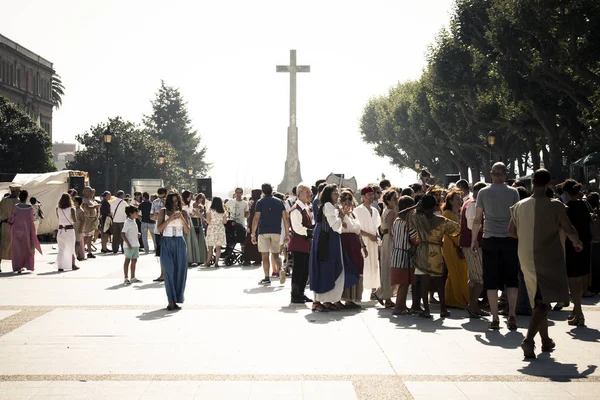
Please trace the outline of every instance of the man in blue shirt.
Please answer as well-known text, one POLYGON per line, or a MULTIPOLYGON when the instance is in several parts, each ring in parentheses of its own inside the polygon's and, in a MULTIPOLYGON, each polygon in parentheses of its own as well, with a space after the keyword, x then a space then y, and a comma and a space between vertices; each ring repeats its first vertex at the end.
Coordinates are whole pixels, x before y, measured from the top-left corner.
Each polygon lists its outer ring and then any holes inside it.
POLYGON ((262 184, 263 197, 257 201, 255 208, 255 215, 253 221, 251 234, 252 244, 258 244, 258 249, 261 254, 264 273, 265 277, 258 283, 262 285, 270 285, 270 260, 274 265, 277 265, 281 280, 281 275, 283 272, 283 282, 285 279, 285 272, 281 265, 281 261, 279 257, 282 219, 284 226, 284 243, 289 242, 289 216, 282 201, 272 196, 273 190, 271 184, 262 184))

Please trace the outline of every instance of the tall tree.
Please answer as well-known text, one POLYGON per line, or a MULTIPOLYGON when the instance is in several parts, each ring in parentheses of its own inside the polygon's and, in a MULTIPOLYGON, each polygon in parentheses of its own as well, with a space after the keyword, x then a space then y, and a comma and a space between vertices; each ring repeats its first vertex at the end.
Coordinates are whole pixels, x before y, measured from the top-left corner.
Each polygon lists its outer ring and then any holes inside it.
POLYGON ((201 138, 197 131, 193 129, 187 110, 187 105, 178 89, 167 85, 161 80, 161 85, 152 103, 152 114, 144 117, 144 123, 148 130, 152 132, 156 137, 171 144, 177 153, 177 160, 180 166, 186 170, 192 168, 195 176, 204 176, 207 172, 211 165, 205 161, 206 147, 200 147, 201 138))
POLYGON ((68 168, 88 171, 91 183, 98 189, 112 191, 116 189, 129 190, 132 179, 157 178, 163 178, 168 186, 180 188, 187 184, 186 178, 187 171, 180 167, 177 161, 177 153, 170 144, 155 137, 150 131, 143 129, 131 122, 116 117, 109 119, 108 123, 104 123, 93 126, 86 132, 77 136, 77 141, 85 147, 76 153, 74 160, 68 163, 68 168), (108 146, 108 162, 109 188, 104 187, 106 168, 107 164, 106 157, 107 152, 104 141, 104 133, 108 127, 112 135, 112 141, 108 146), (158 162, 160 154, 165 156, 165 164, 161 166, 158 162))
POLYGON ((54 108, 59 109, 62 105, 62 98, 64 95, 64 91, 65 89, 61 79, 60 75, 55 73, 52 77, 51 90, 52 90, 51 95, 52 101, 54 104, 54 108))
POLYGON ((4 172, 27 173, 40 173, 56 171, 56 167, 53 161, 51 136, 38 125, 24 112, 17 106, 4 97, 0 96, 0 171, 4 172))

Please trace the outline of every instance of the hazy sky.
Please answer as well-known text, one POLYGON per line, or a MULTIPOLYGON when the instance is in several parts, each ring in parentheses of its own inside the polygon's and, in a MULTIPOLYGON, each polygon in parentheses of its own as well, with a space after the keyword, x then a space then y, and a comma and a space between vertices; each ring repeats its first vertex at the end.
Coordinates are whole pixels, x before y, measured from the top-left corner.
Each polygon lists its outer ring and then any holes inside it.
POLYGON ((62 77, 66 90, 61 109, 54 113, 53 128, 55 141, 74 142, 75 135, 98 123, 118 115, 139 123, 143 114, 150 112, 150 102, 163 78, 167 84, 179 87, 186 101, 193 124, 202 137, 202 144, 208 147, 208 160, 214 164, 210 174, 216 192, 230 191, 235 185, 256 186, 266 180, 278 185, 283 178, 288 120, 289 74, 275 72, 275 65, 289 63, 289 49, 297 49, 298 64, 311 65, 311 72, 298 74, 298 106, 299 148, 303 179, 310 183, 333 172, 356 176, 360 186, 378 179, 383 171, 397 185, 405 185, 415 180, 414 171, 400 172, 385 159, 375 155, 373 149, 360 139, 359 121, 363 108, 370 97, 384 94, 399 81, 418 78, 424 66, 427 47, 440 29, 448 23, 453 0, 334 1, 204 1, 108 0, 94 1, 64 0, 20 0, 3 3, 0 24, 1 33, 54 63, 55 69, 62 77))

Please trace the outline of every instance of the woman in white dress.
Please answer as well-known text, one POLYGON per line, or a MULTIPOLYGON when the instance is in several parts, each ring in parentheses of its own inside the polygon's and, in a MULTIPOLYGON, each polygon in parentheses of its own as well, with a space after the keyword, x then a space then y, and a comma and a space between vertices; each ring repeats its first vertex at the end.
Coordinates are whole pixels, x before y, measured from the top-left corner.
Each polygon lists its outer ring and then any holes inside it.
POLYGON ((59 224, 58 228, 57 241, 58 251, 56 264, 57 264, 58 271, 63 271, 67 268, 74 270, 80 269, 75 264, 75 248, 76 234, 75 230, 76 216, 75 209, 71 197, 67 192, 61 196, 56 210, 59 224))

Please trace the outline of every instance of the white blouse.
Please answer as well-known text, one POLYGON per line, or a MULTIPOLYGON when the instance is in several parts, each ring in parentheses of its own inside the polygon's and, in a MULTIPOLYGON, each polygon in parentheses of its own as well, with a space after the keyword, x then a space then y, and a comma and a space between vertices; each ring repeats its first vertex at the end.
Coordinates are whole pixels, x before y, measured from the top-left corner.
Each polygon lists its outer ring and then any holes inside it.
POLYGON ((342 227, 343 229, 342 223, 348 221, 346 220, 350 219, 344 216, 344 221, 339 216, 339 211, 328 201, 323 207, 323 211, 324 215, 327 219, 327 221, 332 230, 338 233, 342 233, 342 227))
POLYGON ((348 217, 344 219, 344 221, 346 223, 346 227, 343 227, 342 232, 343 233, 354 233, 360 236, 361 228, 360 224, 357 218, 352 218, 348 217))

